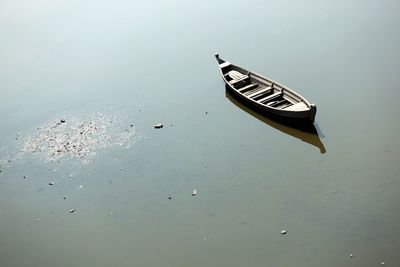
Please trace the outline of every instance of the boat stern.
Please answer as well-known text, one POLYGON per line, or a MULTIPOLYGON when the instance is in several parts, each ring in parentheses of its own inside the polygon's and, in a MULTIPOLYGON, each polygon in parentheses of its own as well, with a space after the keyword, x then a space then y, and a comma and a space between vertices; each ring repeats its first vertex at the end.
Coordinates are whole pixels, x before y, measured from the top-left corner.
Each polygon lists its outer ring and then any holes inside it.
POLYGON ((309 120, 313 123, 315 119, 317 108, 315 104, 313 103, 309 105, 311 106, 310 107, 309 120))

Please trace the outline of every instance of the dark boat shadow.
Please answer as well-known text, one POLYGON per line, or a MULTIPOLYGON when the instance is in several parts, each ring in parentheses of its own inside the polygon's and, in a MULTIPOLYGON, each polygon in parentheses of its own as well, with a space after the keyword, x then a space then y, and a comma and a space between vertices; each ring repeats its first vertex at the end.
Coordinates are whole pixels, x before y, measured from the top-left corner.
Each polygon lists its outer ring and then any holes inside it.
POLYGON ((320 138, 320 131, 312 123, 306 124, 303 123, 299 124, 298 122, 294 121, 283 120, 268 114, 260 113, 253 110, 249 108, 242 103, 239 98, 229 92, 227 89, 225 93, 228 99, 234 104, 241 109, 252 116, 268 125, 284 133, 294 137, 303 141, 318 148, 321 154, 326 153, 326 150, 320 138))

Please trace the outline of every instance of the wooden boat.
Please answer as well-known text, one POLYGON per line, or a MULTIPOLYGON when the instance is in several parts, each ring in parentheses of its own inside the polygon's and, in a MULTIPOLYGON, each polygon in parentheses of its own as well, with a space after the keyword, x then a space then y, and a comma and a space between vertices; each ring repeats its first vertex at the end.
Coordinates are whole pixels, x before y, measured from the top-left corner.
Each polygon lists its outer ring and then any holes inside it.
POLYGON ((242 68, 220 58, 219 54, 215 54, 221 74, 227 86, 227 89, 244 101, 247 105, 256 110, 274 115, 281 119, 301 121, 313 123, 316 115, 316 104, 310 104, 304 97, 285 86, 258 74, 242 68))

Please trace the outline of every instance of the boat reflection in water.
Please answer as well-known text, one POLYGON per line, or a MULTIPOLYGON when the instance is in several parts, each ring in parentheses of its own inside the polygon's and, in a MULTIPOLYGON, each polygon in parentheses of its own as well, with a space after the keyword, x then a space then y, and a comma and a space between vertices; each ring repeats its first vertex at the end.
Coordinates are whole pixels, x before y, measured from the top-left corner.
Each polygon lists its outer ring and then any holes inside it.
POLYGON ((249 114, 261 121, 274 128, 289 135, 290 135, 318 148, 319 148, 321 155, 327 152, 321 140, 316 127, 312 124, 298 124, 294 121, 283 121, 278 118, 272 117, 268 114, 262 114, 255 111, 242 104, 239 99, 226 90, 225 94, 228 99, 238 107, 249 114))

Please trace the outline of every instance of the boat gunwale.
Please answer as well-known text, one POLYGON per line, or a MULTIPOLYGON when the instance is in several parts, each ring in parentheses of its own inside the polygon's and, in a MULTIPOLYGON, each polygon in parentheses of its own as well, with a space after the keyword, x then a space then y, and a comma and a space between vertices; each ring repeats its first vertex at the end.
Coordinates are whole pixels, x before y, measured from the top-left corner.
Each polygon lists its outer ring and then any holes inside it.
MULTIPOLYGON (((307 109, 301 110, 287 110, 279 108, 271 107, 264 104, 260 103, 253 99, 248 97, 244 94, 240 92, 234 87, 231 85, 224 75, 224 74, 221 67, 219 67, 222 76, 226 84, 235 92, 240 95, 256 104, 266 108, 275 110, 279 111, 290 112, 290 113, 294 112, 298 113, 303 112, 307 112, 311 110, 311 105, 310 103, 305 97, 286 86, 267 77, 263 76, 258 73, 248 70, 234 64, 230 63, 230 66, 232 66, 241 70, 242 70, 247 73, 262 79, 262 80, 266 80, 266 81, 279 86, 281 90, 283 89, 286 91, 288 91, 302 100, 297 102, 303 102, 307 105, 307 109)), ((281 93, 285 94, 285 91, 281 93)))

